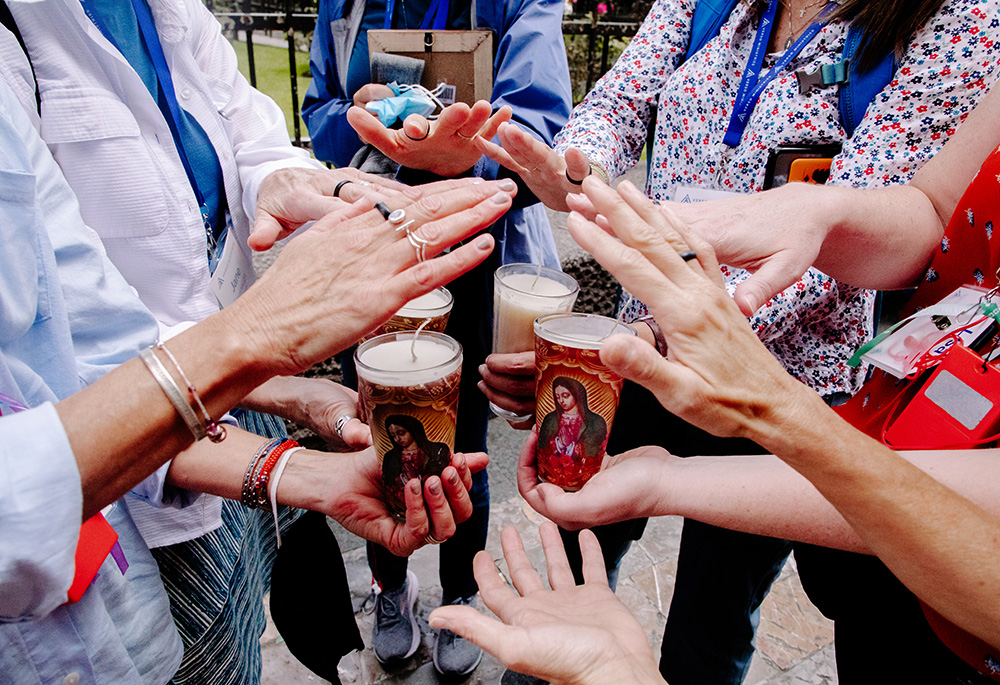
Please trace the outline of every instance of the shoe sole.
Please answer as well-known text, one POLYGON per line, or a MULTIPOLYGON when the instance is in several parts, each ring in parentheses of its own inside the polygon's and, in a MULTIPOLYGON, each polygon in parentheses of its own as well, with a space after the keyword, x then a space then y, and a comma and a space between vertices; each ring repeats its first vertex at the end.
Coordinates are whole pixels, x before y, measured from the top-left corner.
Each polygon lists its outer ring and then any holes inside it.
POLYGON ((412 571, 407 570, 407 581, 408 585, 407 604, 409 608, 409 613, 411 628, 413 636, 410 648, 404 656, 398 658, 385 660, 381 659, 374 649, 371 650, 379 663, 384 666, 398 664, 408 659, 414 655, 420 643, 421 636, 417 619, 415 613, 415 605, 419 590, 418 580, 412 571))

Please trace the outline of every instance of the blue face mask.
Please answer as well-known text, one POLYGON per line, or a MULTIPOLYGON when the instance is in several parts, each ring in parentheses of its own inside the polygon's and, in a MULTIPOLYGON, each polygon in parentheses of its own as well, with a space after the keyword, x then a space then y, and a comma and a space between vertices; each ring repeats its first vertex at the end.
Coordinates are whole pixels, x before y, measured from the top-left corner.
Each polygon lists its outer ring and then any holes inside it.
POLYGON ((402 120, 411 114, 419 114, 426 117, 434 112, 438 106, 432 101, 414 93, 406 93, 398 96, 372 101, 366 104, 365 109, 379 117, 382 124, 388 127, 392 125, 398 120, 402 120))
POLYGON ((437 96, 443 88, 444 84, 431 91, 419 85, 401 84, 393 82, 387 84, 396 96, 370 102, 364 106, 366 110, 378 116, 382 124, 387 127, 391 126, 398 120, 402 121, 411 114, 418 114, 427 118, 436 111, 439 107, 443 109, 444 105, 438 100, 437 96))

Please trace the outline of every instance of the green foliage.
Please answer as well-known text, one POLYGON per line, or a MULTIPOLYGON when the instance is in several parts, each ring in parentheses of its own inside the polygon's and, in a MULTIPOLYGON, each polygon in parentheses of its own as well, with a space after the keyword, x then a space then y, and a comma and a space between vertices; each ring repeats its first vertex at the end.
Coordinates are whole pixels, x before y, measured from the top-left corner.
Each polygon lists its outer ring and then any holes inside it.
MULTIPOLYGON (((289 76, 289 60, 287 48, 272 47, 254 43, 254 54, 258 89, 268 95, 278 103, 284 113, 289 135, 293 137, 291 86, 289 76)), ((296 51, 296 60, 297 86, 300 105, 311 79, 308 53, 296 51)), ((246 78, 250 78, 247 55, 247 44, 241 41, 231 41, 237 54, 240 71, 246 78)), ((302 136, 308 136, 304 123, 300 123, 302 136)))
POLYGON ((604 41, 609 40, 607 68, 612 67, 624 49, 628 45, 630 38, 609 37, 578 35, 569 35, 564 37, 569 65, 574 105, 579 104, 588 91, 602 74, 602 52, 604 41), (593 60, 589 58, 589 44, 590 40, 594 41, 593 60))

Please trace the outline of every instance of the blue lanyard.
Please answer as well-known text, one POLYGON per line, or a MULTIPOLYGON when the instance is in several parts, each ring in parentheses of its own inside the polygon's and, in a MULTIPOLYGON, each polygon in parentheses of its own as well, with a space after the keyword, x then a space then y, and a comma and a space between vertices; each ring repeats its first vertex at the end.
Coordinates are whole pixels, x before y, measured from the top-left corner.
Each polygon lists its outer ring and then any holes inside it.
MULTIPOLYGON (((184 149, 180 133, 181 111, 176 97, 171 74, 167 65, 149 8, 142 0, 131 0, 143 40, 156 73, 159 93, 167 105, 168 110, 164 115, 174 139, 177 151, 199 206, 211 255, 217 246, 214 228, 208 212, 208 207, 203 195, 198 186, 194 172, 184 149)), ((111 32, 96 13, 90 12, 86 2, 81 2, 86 14, 111 43, 117 45, 111 32)))
POLYGON ((802 51, 822 29, 826 23, 823 18, 836 7, 836 3, 830 2, 818 16, 817 21, 813 22, 762 78, 760 74, 764 58, 770 40, 780 0, 770 0, 757 31, 751 53, 738 90, 730 120, 722 143, 733 149, 738 146, 754 108, 767 85, 802 51))
MULTIPOLYGON (((448 19, 450 8, 450 0, 433 0, 419 28, 423 30, 431 29, 436 30, 442 30, 447 28, 448 19)), ((384 29, 391 29, 395 3, 395 0, 387 0, 384 23, 384 29)))

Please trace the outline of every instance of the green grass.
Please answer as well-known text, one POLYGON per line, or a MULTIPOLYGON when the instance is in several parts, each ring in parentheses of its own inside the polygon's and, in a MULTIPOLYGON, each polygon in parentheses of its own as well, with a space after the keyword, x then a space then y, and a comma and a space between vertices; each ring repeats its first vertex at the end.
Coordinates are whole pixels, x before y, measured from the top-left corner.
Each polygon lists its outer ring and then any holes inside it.
MULTIPOLYGON (((268 95, 278 103, 284 113, 290 139, 293 135, 291 88, 289 74, 289 61, 287 49, 254 44, 254 52, 258 89, 268 95)), ((308 53, 296 51, 296 63, 298 78, 297 85, 299 106, 312 79, 308 76, 309 60, 308 53)), ((247 47, 245 42, 232 42, 238 58, 239 68, 246 78, 250 78, 247 56, 247 47)), ((309 136, 304 123, 300 123, 302 136, 309 136)))

